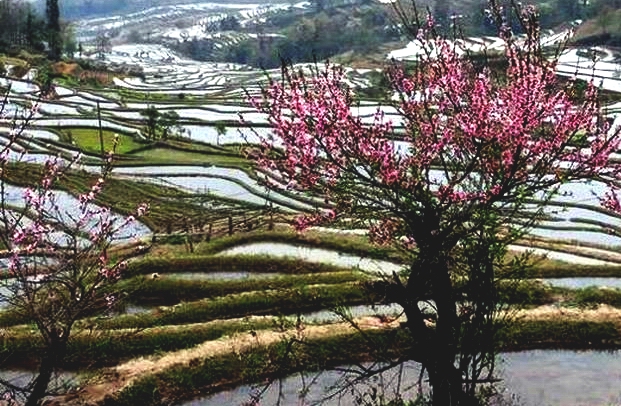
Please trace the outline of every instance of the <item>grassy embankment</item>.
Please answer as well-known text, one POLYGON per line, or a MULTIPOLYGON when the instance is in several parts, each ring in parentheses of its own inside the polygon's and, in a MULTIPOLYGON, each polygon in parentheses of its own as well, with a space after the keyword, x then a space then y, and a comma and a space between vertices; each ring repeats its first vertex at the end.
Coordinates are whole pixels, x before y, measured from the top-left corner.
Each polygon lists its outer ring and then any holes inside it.
MULTIPOLYGON (((269 240, 268 234, 250 233, 199 245, 202 254, 190 256, 172 252, 173 247, 168 247, 168 256, 157 258, 149 257, 131 264, 127 280, 120 281, 134 304, 181 303, 171 307, 159 307, 148 313, 87 319, 79 322, 69 350, 68 365, 75 367, 109 366, 140 355, 155 355, 194 347, 208 340, 224 339, 225 335, 295 328, 298 314, 335 306, 374 302, 358 284, 366 278, 356 273, 320 264, 301 264, 297 261, 262 257, 223 257, 207 255, 240 243, 269 240), (181 272, 221 272, 278 273, 282 276, 226 282, 203 280, 192 281, 176 279, 170 273, 181 272), (143 276, 155 272, 161 276, 155 279, 143 276), (247 317, 252 314, 266 317, 247 317)), ((227 386, 258 381, 265 377, 286 374, 299 369, 315 369, 377 357, 365 347, 368 343, 358 333, 339 336, 328 336, 296 349, 296 357, 300 362, 290 366, 279 354, 281 342, 239 354, 225 354, 199 359, 191 365, 178 365, 153 375, 147 374, 119 395, 119 404, 130 404, 147 391, 156 399, 173 399, 208 393, 227 386)), ((501 348, 508 350, 528 348, 617 348, 621 340, 621 322, 557 319, 519 319, 503 333, 501 348)), ((530 307, 558 302, 569 309, 596 306, 599 302, 621 307, 621 291, 590 288, 574 291, 546 287, 536 282, 524 282, 501 290, 506 300, 530 307)), ((391 258, 395 251, 377 251, 360 236, 344 236, 315 232, 304 236, 280 231, 274 233, 276 241, 301 243, 326 249, 330 243, 356 254, 366 253, 381 258, 391 258)), ((7 328, 3 352, 8 364, 33 364, 38 343, 28 325, 7 328)), ((403 331, 390 329, 372 333, 383 339, 403 338, 403 331)), ((384 341, 383 347, 396 351, 407 349, 407 345, 384 341)), ((6 318, 10 312, 4 312, 1 318, 4 326, 15 325, 6 318)), ((543 265, 561 269, 560 264, 543 261, 543 265)))

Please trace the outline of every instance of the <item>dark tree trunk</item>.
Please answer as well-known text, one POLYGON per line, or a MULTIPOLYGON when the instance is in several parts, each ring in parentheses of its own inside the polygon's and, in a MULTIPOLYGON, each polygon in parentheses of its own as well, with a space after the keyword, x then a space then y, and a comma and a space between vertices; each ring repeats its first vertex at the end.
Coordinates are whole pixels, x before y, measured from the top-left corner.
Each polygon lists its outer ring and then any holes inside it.
POLYGON ((24 406, 37 406, 46 395, 50 381, 51 381, 54 371, 59 367, 64 355, 66 348, 66 343, 63 339, 54 338, 48 346, 41 361, 37 378, 35 379, 33 388, 24 406))
POLYGON ((456 336, 457 323, 456 304, 454 299, 452 286, 446 265, 440 263, 435 271, 433 286, 433 297, 436 303, 437 313, 436 331, 434 343, 432 365, 428 365, 430 383, 432 387, 432 402, 434 406, 445 406, 462 405, 461 400, 463 396, 461 372, 454 366, 457 353, 456 336))
MULTIPOLYGON (((427 370, 432 391, 432 405, 437 406, 456 406, 473 405, 474 399, 466 394, 462 387, 462 373, 455 365, 458 347, 457 342, 457 333, 459 329, 455 298, 446 256, 436 251, 436 255, 428 256, 413 266, 411 272, 406 289, 405 299, 402 304, 405 310, 410 330, 414 341, 421 346, 423 357, 420 361, 427 370), (425 326, 424 315, 418 309, 418 301, 430 298, 434 300, 437 310, 435 331, 425 326)), ((434 252, 428 246, 426 252, 434 252)))

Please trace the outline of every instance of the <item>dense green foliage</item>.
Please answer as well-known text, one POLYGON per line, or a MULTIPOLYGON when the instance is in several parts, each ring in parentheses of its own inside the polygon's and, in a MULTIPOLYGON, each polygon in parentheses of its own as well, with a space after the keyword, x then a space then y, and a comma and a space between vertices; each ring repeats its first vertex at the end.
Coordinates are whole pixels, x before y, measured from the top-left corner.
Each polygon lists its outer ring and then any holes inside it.
POLYGON ((1 0, 0 3, 0 36, 0 52, 11 53, 17 55, 21 49, 29 49, 33 51, 42 52, 45 48, 44 43, 47 39, 47 32, 46 25, 43 18, 34 10, 30 2, 22 0, 1 0))
MULTIPOLYGON (((42 11, 27 0, 0 0, 0 25, 2 29, 0 33, 0 52, 19 57, 27 62, 31 66, 39 66, 44 62, 45 58, 37 55, 47 52, 48 56, 54 60, 59 60, 63 51, 70 56, 78 49, 75 37, 75 32, 71 24, 64 22, 60 17, 60 8, 57 0, 46 0, 45 6, 42 11)), ((13 74, 17 76, 22 76, 18 73, 13 74)))

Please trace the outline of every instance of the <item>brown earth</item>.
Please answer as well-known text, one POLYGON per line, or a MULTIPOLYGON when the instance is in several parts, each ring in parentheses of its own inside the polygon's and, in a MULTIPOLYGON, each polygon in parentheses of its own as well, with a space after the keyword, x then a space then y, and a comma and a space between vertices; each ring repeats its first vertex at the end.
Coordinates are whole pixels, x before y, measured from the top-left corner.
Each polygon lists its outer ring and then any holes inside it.
POLYGON ((76 77, 82 72, 82 68, 76 63, 66 63, 61 61, 56 63, 52 65, 53 72, 56 74, 72 76, 76 77))
MULTIPOLYGON (((130 385, 136 380, 150 374, 156 374, 174 366, 183 365, 190 365, 193 361, 228 353, 241 353, 258 346, 267 346, 288 338, 301 337, 312 339, 351 333, 355 331, 350 323, 337 323, 328 325, 312 326, 306 326, 302 329, 294 329, 281 332, 268 330, 249 333, 242 333, 227 337, 223 337, 217 340, 207 341, 194 347, 168 353, 158 356, 141 357, 105 370, 100 376, 82 388, 73 393, 49 399, 43 404, 47 406, 89 406, 102 405, 107 397, 119 392, 130 385)), ((399 321, 382 322, 376 317, 365 317, 355 320, 361 329, 395 328, 399 325, 399 321)))
MULTIPOLYGON (((302 329, 293 329, 282 332, 267 330, 250 333, 244 333, 223 337, 217 340, 207 341, 194 347, 172 352, 157 356, 140 357, 107 369, 98 377, 76 392, 50 399, 44 404, 48 406, 101 406, 106 398, 112 396, 146 375, 156 374, 177 365, 189 365, 194 361, 203 359, 210 356, 244 352, 258 346, 267 346, 288 338, 318 338, 330 336, 336 336, 353 332, 355 330, 349 322, 316 326, 312 325, 306 326, 302 329)), ((592 309, 562 308, 546 305, 534 309, 517 311, 514 316, 522 320, 576 320, 600 322, 614 322, 621 330, 621 310, 604 304, 592 309)), ((355 320, 361 329, 398 328, 400 320, 392 320, 385 322, 376 317, 364 317, 355 320)))

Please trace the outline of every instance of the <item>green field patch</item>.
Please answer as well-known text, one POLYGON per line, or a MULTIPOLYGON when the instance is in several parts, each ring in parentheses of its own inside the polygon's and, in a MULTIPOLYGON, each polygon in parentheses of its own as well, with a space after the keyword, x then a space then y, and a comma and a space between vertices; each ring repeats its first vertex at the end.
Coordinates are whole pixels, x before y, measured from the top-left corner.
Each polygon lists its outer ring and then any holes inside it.
POLYGON ((600 304, 605 304, 619 308, 621 307, 621 290, 607 287, 588 287, 571 292, 572 294, 571 301, 580 306, 596 306, 600 304))
POLYGON ((576 277, 621 277, 621 265, 617 266, 599 265, 581 265, 566 263, 558 261, 553 261, 547 260, 535 263, 532 267, 527 270, 527 276, 533 278, 553 278, 576 277))
MULTIPOLYGON (((101 154, 101 142, 98 128, 63 128, 61 131, 63 139, 69 143, 75 143, 75 145, 87 152, 101 154)), ((109 130, 102 130, 104 150, 106 152, 111 151, 114 145, 114 140, 118 135, 118 143, 116 147, 116 153, 121 154, 126 154, 137 149, 145 147, 145 143, 137 142, 134 137, 109 130)))
POLYGON ((220 166, 238 167, 242 168, 250 165, 249 161, 243 157, 219 154, 212 154, 197 152, 184 151, 168 148, 155 148, 136 152, 133 156, 141 159, 141 163, 148 164, 162 164, 160 163, 187 165, 191 164, 220 166))
POLYGON ((599 349, 618 348, 621 344, 621 334, 619 330, 619 326, 611 322, 602 321, 562 320, 517 320, 499 331, 499 349, 506 351, 536 349, 599 349))
POLYGON ((498 281, 496 286, 499 304, 507 304, 530 307, 554 303, 558 295, 567 291, 559 288, 553 288, 537 280, 506 280, 502 281, 498 281))

